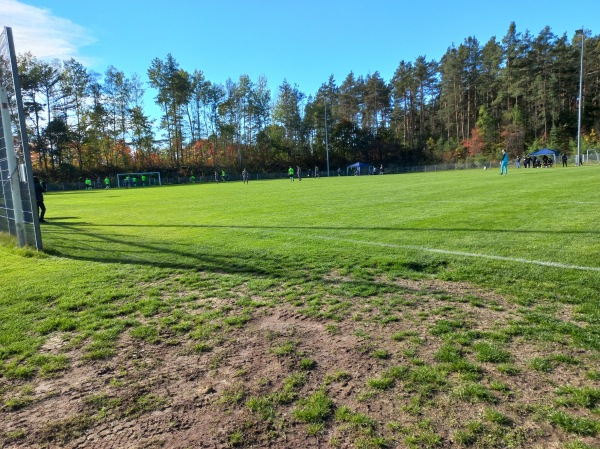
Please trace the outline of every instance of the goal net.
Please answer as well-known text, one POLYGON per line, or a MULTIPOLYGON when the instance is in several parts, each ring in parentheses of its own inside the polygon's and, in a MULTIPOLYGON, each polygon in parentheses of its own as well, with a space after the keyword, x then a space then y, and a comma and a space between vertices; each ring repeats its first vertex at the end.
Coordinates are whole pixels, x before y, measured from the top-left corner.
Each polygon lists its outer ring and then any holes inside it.
POLYGON ((1 109, 0 132, 0 232, 8 233, 16 237, 20 248, 26 245, 42 250, 42 242, 35 193, 31 161, 27 138, 14 43, 11 28, 5 26, 0 36, 0 103, 1 109))
POLYGON ((159 186, 161 185, 161 179, 160 172, 137 172, 133 173, 123 173, 117 174, 117 187, 133 188, 136 187, 159 186))

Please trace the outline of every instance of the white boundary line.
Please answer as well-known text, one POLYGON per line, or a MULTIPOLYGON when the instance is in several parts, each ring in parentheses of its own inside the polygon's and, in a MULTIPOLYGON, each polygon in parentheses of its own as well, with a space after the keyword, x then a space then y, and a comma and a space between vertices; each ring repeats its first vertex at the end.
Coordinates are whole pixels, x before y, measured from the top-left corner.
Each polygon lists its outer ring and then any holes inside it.
POLYGON ((458 256, 497 260, 522 263, 527 264, 557 268, 578 270, 585 271, 600 272, 600 267, 593 267, 572 265, 555 262, 550 262, 502 256, 447 250, 410 245, 400 245, 385 243, 331 237, 315 235, 313 237, 326 240, 330 240, 350 243, 384 247, 415 250, 441 254, 455 255, 458 256))

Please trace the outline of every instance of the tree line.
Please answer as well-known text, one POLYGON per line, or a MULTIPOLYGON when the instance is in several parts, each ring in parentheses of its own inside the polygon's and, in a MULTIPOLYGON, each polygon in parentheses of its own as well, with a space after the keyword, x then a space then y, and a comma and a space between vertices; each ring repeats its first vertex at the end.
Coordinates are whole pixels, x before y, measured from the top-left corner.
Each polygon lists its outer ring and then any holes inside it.
POLYGON ((366 75, 349 74, 339 85, 332 76, 315 92, 308 95, 285 79, 273 96, 264 77, 253 80, 246 74, 222 84, 208 81, 200 69, 189 71, 181 68, 172 54, 150 61, 147 85, 135 74, 130 76, 110 65, 102 75, 89 70, 76 60, 45 62, 28 53, 19 56, 19 72, 29 140, 34 168, 52 178, 72 179, 91 174, 103 175, 129 171, 169 170, 186 174, 225 169, 229 171, 277 171, 290 165, 323 166, 328 156, 333 168, 359 161, 380 165, 412 165, 497 159, 503 147, 514 157, 546 146, 570 155, 576 152, 579 108, 580 66, 583 45, 582 99, 581 109, 582 149, 599 147, 596 131, 600 125, 600 38, 584 29, 570 37, 555 35, 548 26, 535 35, 519 31, 512 22, 501 41, 493 37, 484 44, 469 36, 459 46, 451 45, 438 62, 421 56, 412 61, 401 60, 391 80, 384 80, 378 72, 366 75), (141 102, 146 88, 152 89, 162 115, 157 121, 147 115, 141 102))

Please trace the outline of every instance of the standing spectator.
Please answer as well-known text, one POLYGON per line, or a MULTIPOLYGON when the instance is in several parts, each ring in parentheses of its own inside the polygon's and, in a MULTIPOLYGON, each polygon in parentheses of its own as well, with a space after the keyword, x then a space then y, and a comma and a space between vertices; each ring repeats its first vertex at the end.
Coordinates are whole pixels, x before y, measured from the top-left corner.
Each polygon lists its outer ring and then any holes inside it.
POLYGON ((302 179, 301 169, 300 166, 298 166, 296 167, 298 180, 301 181, 302 179))
POLYGON ((319 178, 320 177, 319 174, 319 170, 317 166, 315 166, 314 171, 314 176, 315 178, 319 178))
POLYGON ((503 148, 502 153, 502 157, 500 166, 501 170, 500 174, 507 174, 508 160, 508 153, 503 148))
POLYGON ((244 185, 245 184, 247 184, 249 179, 248 173, 245 167, 242 172, 242 177, 244 185))
POLYGON ((383 165, 380 165, 379 174, 382 175, 384 174, 384 170, 383 165))
POLYGON ((562 157, 562 165, 563 167, 567 167, 568 159, 567 155, 565 154, 563 154, 562 157))
POLYGON ((39 216, 39 222, 44 223, 46 222, 44 218, 46 209, 44 202, 43 193, 46 192, 46 182, 41 182, 37 176, 34 176, 34 188, 39 216))
POLYGON ((337 175, 340 176, 341 174, 341 168, 338 168, 337 171, 337 175))
POLYGON ((521 165, 521 156, 517 156, 515 163, 516 164, 516 168, 519 169, 520 169, 521 165))

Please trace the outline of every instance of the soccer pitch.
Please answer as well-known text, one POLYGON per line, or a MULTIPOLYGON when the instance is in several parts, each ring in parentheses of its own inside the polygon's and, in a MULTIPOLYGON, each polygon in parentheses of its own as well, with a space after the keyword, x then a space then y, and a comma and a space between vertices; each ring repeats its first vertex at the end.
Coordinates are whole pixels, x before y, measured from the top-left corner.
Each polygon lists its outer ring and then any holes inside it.
POLYGON ((343 177, 255 182, 250 184, 228 183, 55 194, 48 198, 54 217, 50 226, 44 227, 45 246, 52 254, 91 261, 163 267, 238 269, 251 274, 268 259, 289 258, 332 270, 339 261, 350 261, 356 266, 392 260, 399 264, 452 265, 454 270, 476 270, 499 281, 492 287, 503 288, 503 275, 496 270, 505 268, 511 272, 505 280, 536 278, 541 274, 547 282, 565 285, 571 271, 574 277, 596 277, 600 270, 600 249, 595 228, 599 220, 598 169, 512 170, 509 176, 502 178, 493 171, 472 171, 386 176, 343 177), (559 269, 554 273, 546 271, 551 265, 559 269))
MULTIPOLYGON (((225 420, 223 435, 205 434, 197 440, 168 429, 161 434, 169 444, 209 442, 231 446, 247 437, 256 448, 296 438, 308 447, 317 447, 319 438, 331 443, 363 440, 362 447, 438 447, 453 443, 485 445, 485 435, 495 434, 493 444, 517 447, 562 443, 587 447, 600 432, 597 406, 600 402, 599 378, 600 318, 599 166, 510 170, 504 177, 493 169, 395 175, 239 182, 51 193, 46 196, 47 222, 42 228, 44 252, 15 249, 7 237, 0 246, 3 265, 0 275, 0 392, 2 396, 0 439, 5 445, 71 443, 86 435, 100 445, 99 426, 108 422, 137 422, 149 413, 173 412, 177 394, 163 395, 156 385, 144 389, 145 406, 139 405, 139 395, 123 394, 114 385, 123 377, 135 385, 153 377, 128 365, 132 349, 157 353, 151 360, 165 360, 176 352, 208 366, 202 376, 212 379, 211 414, 225 420), (28 421, 28 417, 44 409, 43 395, 35 388, 48 379, 83 376, 81 366, 112 366, 104 381, 102 407, 95 408, 91 390, 78 411, 86 420, 66 423, 74 430, 60 441, 43 430, 53 423, 28 421), (310 321, 321 341, 352 339, 362 368, 349 364, 334 344, 321 356, 304 320, 310 321), (368 424, 348 424, 384 398, 397 398, 398 410, 383 405, 368 424), (246 347, 258 348, 252 362, 227 363, 228 355, 242 353, 246 347), (324 401, 322 413, 308 420, 302 412, 317 400, 324 401), (245 430, 236 414, 250 413, 252 432, 245 430), (354 386, 344 397, 336 384, 342 381, 354 386), (450 416, 436 417, 435 409, 447 406, 450 416), (266 327, 272 332, 264 340, 257 337, 266 327), (232 378, 219 387, 213 378, 232 378), (542 430, 527 434, 532 422, 542 430), (399 409, 408 417, 397 423, 399 409), (576 401, 585 390, 587 402, 576 401), (278 373, 268 372, 274 362, 278 373)), ((209 425, 201 417, 189 426, 209 425)))

